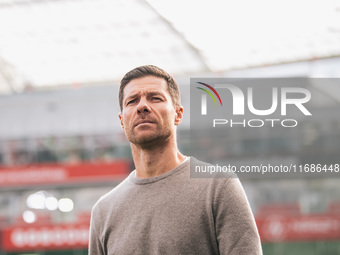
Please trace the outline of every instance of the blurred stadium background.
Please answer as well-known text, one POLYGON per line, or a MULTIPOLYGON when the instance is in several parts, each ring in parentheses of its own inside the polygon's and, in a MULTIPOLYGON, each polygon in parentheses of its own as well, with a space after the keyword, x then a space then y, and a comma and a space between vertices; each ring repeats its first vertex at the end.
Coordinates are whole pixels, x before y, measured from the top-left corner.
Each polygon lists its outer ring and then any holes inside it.
MULTIPOLYGON (((124 179, 133 168, 129 145, 120 128, 118 120, 118 87, 120 78, 129 70, 139 65, 152 64, 162 67, 174 76, 181 87, 183 106, 189 112, 189 86, 191 77, 234 77, 238 78, 277 77, 340 78, 340 2, 332 0, 297 1, 241 0, 220 1, 90 0, 0 0, 0 255, 29 254, 49 255, 60 254, 87 254, 88 231, 90 211, 96 200, 124 179)), ((261 236, 265 255, 297 254, 322 255, 340 254, 340 180, 335 178, 307 179, 246 179, 242 181, 254 212, 261 236)), ((230 159, 247 160, 255 155, 314 158, 338 161, 340 148, 340 117, 321 123, 305 123, 302 135, 293 140, 278 135, 269 137, 233 136, 230 140, 231 146, 238 149, 229 154, 230 159)), ((188 155, 189 116, 178 129, 180 150, 188 155)), ((340 103, 340 93, 330 94, 325 89, 323 102, 340 103)))

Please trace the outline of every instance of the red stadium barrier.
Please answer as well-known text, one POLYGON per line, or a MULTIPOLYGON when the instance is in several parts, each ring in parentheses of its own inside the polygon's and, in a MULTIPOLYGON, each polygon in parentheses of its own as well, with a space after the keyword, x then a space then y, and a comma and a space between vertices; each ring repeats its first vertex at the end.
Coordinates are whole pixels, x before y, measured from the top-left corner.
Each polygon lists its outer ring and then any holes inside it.
POLYGON ((53 225, 47 226, 25 227, 17 227, 7 228, 2 231, 2 247, 4 251, 20 251, 43 250, 77 249, 86 249, 88 245, 89 235, 89 224, 71 225, 67 225, 53 225))
POLYGON ((294 241, 304 241, 327 240, 333 240, 340 239, 340 216, 336 215, 308 215, 304 216, 282 215, 273 215, 266 217, 257 217, 256 220, 262 243, 263 242, 271 242, 294 241))
POLYGON ((121 160, 108 163, 82 163, 70 165, 54 164, 49 164, 30 166, 26 166, 6 168, 0 168, 0 187, 27 186, 41 184, 45 185, 48 184, 63 184, 68 183, 91 182, 117 180, 122 180, 129 174, 129 162, 127 161, 121 160))
MULTIPOLYGON (((86 249, 88 245, 89 231, 89 221, 77 224, 59 225, 48 225, 14 226, 6 228, 2 230, 2 247, 4 251, 17 251, 48 250, 73 249, 86 249)), ((262 242, 306 241, 329 240, 340 240, 340 216, 330 215, 308 215, 304 216, 276 215, 265 217, 257 217, 256 220, 261 238, 262 242)))

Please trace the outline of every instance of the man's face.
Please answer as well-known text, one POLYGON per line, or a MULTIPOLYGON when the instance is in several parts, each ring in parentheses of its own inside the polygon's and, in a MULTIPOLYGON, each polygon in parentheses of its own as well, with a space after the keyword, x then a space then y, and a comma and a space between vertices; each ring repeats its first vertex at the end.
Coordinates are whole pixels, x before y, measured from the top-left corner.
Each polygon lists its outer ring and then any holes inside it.
POLYGON ((132 143, 138 145, 143 145, 147 146, 160 143, 165 141, 170 137, 175 135, 175 127, 182 121, 183 108, 179 106, 175 108, 173 104, 167 88, 167 82, 162 78, 151 76, 146 76, 146 77, 135 79, 129 82, 124 88, 123 109, 119 116, 122 127, 128 140, 132 143))

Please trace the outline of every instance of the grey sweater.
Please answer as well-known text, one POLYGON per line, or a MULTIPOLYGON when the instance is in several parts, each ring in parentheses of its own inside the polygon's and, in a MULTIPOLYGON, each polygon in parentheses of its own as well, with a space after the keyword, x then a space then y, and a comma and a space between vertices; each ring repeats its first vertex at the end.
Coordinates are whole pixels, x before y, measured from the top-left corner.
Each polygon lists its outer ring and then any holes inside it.
MULTIPOLYGON (((198 179, 190 178, 190 164, 187 160, 176 168, 166 173, 156 177, 145 179, 138 179, 134 171, 120 184, 100 199, 93 208, 92 212, 90 234, 89 255, 105 254, 110 255, 117 254, 122 255, 129 254, 147 255, 152 254, 167 254, 172 255, 183 254, 187 255, 230 254, 240 254, 251 255, 262 254, 260 240, 253 216, 241 184, 237 178, 208 178, 198 179)), ((197 160, 191 157, 192 162, 197 160)))

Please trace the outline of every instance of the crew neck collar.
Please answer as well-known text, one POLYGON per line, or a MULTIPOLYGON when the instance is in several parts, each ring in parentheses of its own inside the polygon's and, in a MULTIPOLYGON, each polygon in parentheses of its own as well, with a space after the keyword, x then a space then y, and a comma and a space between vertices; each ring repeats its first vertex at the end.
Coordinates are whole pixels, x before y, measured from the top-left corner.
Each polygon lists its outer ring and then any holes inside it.
POLYGON ((175 174, 179 172, 187 166, 190 162, 190 157, 188 157, 186 156, 183 162, 181 162, 178 166, 171 170, 165 173, 154 177, 148 178, 140 178, 136 177, 136 170, 130 173, 129 178, 134 184, 140 184, 138 185, 153 183, 168 177, 175 174))

